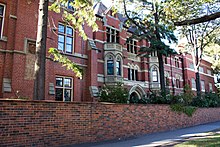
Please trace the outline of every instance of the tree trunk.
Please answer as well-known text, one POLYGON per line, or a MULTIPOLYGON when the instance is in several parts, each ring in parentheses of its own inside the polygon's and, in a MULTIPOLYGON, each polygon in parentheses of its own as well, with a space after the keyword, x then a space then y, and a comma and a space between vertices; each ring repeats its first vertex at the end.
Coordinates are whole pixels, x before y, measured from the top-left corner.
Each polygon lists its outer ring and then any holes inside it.
MULTIPOLYGON (((160 79, 161 93, 166 95, 165 79, 164 72, 164 68, 163 57, 161 53, 160 54, 160 50, 164 50, 161 48, 160 48, 157 53, 158 57, 159 65, 160 79)), ((158 6, 157 2, 154 2, 153 6, 153 10, 155 11, 154 15, 155 23, 155 32, 157 40, 161 40, 161 39, 157 25, 159 24, 159 19, 158 12, 159 14, 158 10, 158 6)))
POLYGON ((34 90, 34 94, 33 99, 36 100, 44 100, 45 98, 45 71, 46 53, 46 47, 47 29, 48 11, 48 0, 39 0, 38 21, 37 35, 36 46, 36 51, 35 70, 35 75, 34 90))
POLYGON ((195 73, 196 77, 196 85, 197 93, 197 97, 199 97, 200 99, 201 95, 201 89, 200 78, 199 71, 198 71, 195 73))
POLYGON ((158 52, 158 56, 159 66, 160 79, 160 83, 161 89, 162 94, 166 94, 165 80, 164 71, 164 67, 163 58, 162 54, 158 52))

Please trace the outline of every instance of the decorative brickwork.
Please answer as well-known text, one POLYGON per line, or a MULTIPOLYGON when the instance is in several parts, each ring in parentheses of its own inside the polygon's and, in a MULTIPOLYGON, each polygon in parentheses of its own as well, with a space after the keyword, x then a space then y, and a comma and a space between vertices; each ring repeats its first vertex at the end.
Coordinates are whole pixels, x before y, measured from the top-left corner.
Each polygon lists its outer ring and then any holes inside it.
POLYGON ((171 111, 168 105, 137 105, 115 104, 85 103, 74 103, 52 102, 15 101, 0 100, 0 142, 1 146, 55 146, 89 142, 94 142, 128 137, 150 133, 176 129, 220 120, 220 108, 208 108, 198 109, 192 117, 188 117, 184 114, 179 114, 171 111))

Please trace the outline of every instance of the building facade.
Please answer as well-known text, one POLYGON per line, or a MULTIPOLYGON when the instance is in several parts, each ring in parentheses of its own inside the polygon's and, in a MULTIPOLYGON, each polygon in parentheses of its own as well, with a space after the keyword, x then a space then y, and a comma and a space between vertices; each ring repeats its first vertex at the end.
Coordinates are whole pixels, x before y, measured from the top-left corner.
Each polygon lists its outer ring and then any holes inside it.
MULTIPOLYGON (((157 55, 157 52, 151 52, 149 59, 138 55, 138 51, 142 47, 150 45, 146 40, 137 40, 133 39, 127 42, 126 41, 132 34, 132 30, 124 26, 125 19, 119 14, 113 14, 111 8, 107 8, 101 3, 97 3, 94 8, 97 18, 96 22, 99 28, 97 32, 92 32, 91 28, 84 26, 84 29, 89 39, 85 41, 79 35, 73 28, 65 24, 62 19, 62 15, 53 12, 49 12, 48 23, 47 48, 54 47, 58 49, 72 61, 81 66, 84 72, 82 80, 77 78, 72 71, 67 70, 58 63, 51 60, 49 52, 47 53, 46 66, 46 87, 45 100, 70 101, 94 101, 94 97, 98 89, 105 85, 113 85, 119 82, 124 84, 128 88, 130 96, 135 96, 139 98, 146 97, 149 93, 160 89, 159 67, 157 55)), ((37 30, 38 2, 30 0, 19 1, 17 0, 0 0, 0 85, 0 98, 22 97, 32 99, 33 95, 34 77, 35 45, 37 30)), ((189 84, 195 91, 195 74, 191 64, 192 60, 191 55, 172 55, 164 57, 165 79, 167 88, 171 93, 176 94, 183 93, 183 89, 184 85, 189 84)), ((201 87, 202 91, 215 91, 213 75, 211 71, 211 64, 207 61, 203 60, 200 67, 201 83, 201 87)))

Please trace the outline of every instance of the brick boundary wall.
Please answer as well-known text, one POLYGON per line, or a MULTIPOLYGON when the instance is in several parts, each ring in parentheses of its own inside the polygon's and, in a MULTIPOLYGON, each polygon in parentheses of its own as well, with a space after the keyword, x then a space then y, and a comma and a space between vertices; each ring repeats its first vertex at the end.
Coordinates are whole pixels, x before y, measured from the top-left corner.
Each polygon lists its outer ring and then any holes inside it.
POLYGON ((72 103, 56 102, 34 101, 0 100, 0 146, 54 146, 75 144, 79 143, 94 142, 123 138, 139 135, 150 133, 176 129, 220 120, 220 108, 199 108, 192 117, 188 117, 184 114, 179 114, 171 111, 169 105, 140 105, 114 104, 92 103, 72 103))

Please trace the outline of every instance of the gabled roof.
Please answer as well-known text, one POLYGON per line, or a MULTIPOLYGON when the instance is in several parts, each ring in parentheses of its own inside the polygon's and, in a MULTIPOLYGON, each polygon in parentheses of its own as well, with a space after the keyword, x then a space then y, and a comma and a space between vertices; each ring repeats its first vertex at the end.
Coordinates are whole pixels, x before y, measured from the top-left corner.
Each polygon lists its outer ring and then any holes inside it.
POLYGON ((93 8, 96 15, 103 16, 105 13, 107 9, 107 7, 101 2, 99 2, 95 4, 93 8))

